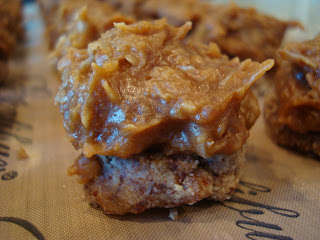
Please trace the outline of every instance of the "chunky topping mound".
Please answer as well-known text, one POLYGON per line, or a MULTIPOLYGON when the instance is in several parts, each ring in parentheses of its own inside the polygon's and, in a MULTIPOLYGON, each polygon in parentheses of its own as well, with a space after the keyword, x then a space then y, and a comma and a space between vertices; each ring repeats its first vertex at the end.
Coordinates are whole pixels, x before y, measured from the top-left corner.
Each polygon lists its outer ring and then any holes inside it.
POLYGON ((98 39, 102 33, 114 27, 113 22, 119 22, 132 23, 133 19, 125 16, 117 12, 107 3, 103 2, 89 1, 83 1, 83 5, 81 7, 76 5, 77 7, 73 10, 74 6, 69 6, 68 2, 61 5, 60 10, 61 12, 66 11, 70 11, 70 18, 63 27, 64 29, 58 39, 54 49, 51 53, 50 57, 54 64, 63 57, 66 53, 69 47, 73 47, 78 49, 82 49, 86 48, 89 43, 94 41, 98 39))
POLYGON ((115 10, 116 9, 106 2, 89 0, 62 0, 49 15, 47 31, 50 49, 57 48, 56 45, 61 45, 57 47, 61 48, 65 41, 70 41, 69 46, 77 48, 86 48, 89 40, 93 41, 99 38, 102 33, 113 27, 113 22, 118 22, 122 21, 127 22, 132 22, 131 18, 127 17, 115 10), (68 38, 62 40, 58 38, 68 38), (63 41, 63 44, 60 42, 63 41))
POLYGON ((281 67, 278 71, 276 77, 276 85, 280 103, 279 110, 279 118, 280 122, 289 126, 293 130, 302 133, 311 132, 313 131, 320 132, 320 36, 317 36, 315 39, 299 43, 289 43, 283 48, 279 50, 280 55, 282 58, 281 67))
POLYGON ((163 20, 151 22, 141 22, 133 25, 115 24, 115 28, 107 32, 97 41, 90 44, 87 50, 70 49, 66 57, 61 60, 59 64, 63 82, 56 99, 64 118, 64 125, 75 148, 83 148, 84 155, 88 157, 97 154, 115 156, 125 158, 143 151, 151 147, 169 154, 184 152, 191 152, 207 158, 219 153, 231 154, 240 149, 248 136, 248 132, 243 111, 239 110, 240 104, 253 82, 273 66, 273 60, 268 60, 261 64, 246 60, 240 64, 238 59, 229 60, 220 54, 218 47, 214 44, 207 46, 186 45, 183 41, 191 26, 189 22, 180 28, 171 27, 163 20))

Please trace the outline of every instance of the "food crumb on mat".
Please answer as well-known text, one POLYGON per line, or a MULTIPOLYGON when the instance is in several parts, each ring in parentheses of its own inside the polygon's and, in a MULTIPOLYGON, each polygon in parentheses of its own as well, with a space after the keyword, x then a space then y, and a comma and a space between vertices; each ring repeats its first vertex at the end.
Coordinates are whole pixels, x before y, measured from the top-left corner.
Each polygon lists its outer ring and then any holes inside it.
POLYGON ((170 209, 169 217, 173 220, 177 220, 178 218, 178 209, 177 208, 174 208, 170 209))
POLYGON ((30 158, 29 157, 29 156, 26 152, 24 148, 24 147, 21 146, 19 149, 18 154, 18 159, 23 160, 30 158))

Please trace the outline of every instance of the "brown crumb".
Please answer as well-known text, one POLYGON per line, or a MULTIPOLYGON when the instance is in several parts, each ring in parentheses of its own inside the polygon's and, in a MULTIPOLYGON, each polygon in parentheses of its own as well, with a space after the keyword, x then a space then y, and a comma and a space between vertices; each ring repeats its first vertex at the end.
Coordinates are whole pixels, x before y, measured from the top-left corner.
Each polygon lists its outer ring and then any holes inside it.
POLYGON ((24 148, 21 146, 18 152, 18 159, 20 160, 24 160, 29 158, 29 156, 26 152, 24 148))

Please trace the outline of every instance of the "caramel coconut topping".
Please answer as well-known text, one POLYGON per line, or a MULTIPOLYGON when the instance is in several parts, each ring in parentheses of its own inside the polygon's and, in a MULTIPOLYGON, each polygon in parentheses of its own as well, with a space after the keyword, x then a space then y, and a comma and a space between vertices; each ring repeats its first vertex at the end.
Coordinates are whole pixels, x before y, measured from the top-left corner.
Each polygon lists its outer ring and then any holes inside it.
POLYGON ((134 21, 132 17, 127 17, 114 10, 111 6, 104 2, 81 0, 82 5, 71 5, 68 1, 61 4, 56 15, 61 17, 60 21, 64 19, 65 24, 62 27, 57 24, 50 25, 52 26, 51 32, 57 31, 58 35, 60 30, 59 38, 57 40, 54 50, 50 53, 50 58, 53 64, 56 65, 58 61, 65 55, 69 47, 80 49, 86 48, 89 43, 99 39, 100 35, 106 31, 114 27, 113 22, 120 22, 131 23, 134 21), (70 12, 68 17, 64 16, 62 12, 70 12))
MULTIPOLYGON (((120 23, 115 24, 115 28, 106 32, 99 40, 90 44, 86 50, 69 49, 68 54, 58 63, 63 82, 55 99, 64 118, 64 125, 71 141, 76 149, 83 148, 84 156, 89 157, 98 154, 126 158, 154 147, 168 155, 181 152, 197 154, 205 158, 218 154, 231 154, 240 149, 248 136, 247 125, 252 125, 252 114, 256 114, 255 119, 259 114, 258 109, 251 106, 239 108, 241 103, 254 81, 260 77, 274 65, 273 60, 268 60, 260 64, 249 60, 241 62, 236 58, 231 60, 221 54, 217 45, 212 43, 207 46, 201 45, 185 44, 184 39, 191 27, 189 22, 179 28, 168 25, 165 19, 152 22, 141 22, 131 25, 120 23), (254 112, 251 114, 243 114, 245 108, 254 112), (251 117, 250 123, 246 123, 247 116, 251 117)), ((247 101, 250 105, 253 101, 247 101)))
POLYGON ((207 43, 211 41, 217 42, 223 53, 225 53, 229 56, 236 56, 243 60, 249 58, 259 62, 276 56, 276 51, 280 46, 285 33, 287 29, 296 27, 303 28, 301 24, 295 21, 282 21, 270 16, 260 13, 254 8, 242 8, 233 2, 226 4, 214 4, 202 3, 201 6, 200 16, 195 29, 191 35, 191 39, 195 40, 199 40, 207 43))

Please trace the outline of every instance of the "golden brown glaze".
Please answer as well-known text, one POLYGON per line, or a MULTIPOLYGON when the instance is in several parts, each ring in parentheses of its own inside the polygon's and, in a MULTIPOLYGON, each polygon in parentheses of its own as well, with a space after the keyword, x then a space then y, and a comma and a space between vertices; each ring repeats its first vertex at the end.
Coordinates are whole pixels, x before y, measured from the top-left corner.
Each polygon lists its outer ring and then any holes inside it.
POLYGON ((83 148, 84 156, 89 157, 95 154, 114 156, 125 158, 141 152, 155 145, 167 155, 182 152, 192 152, 206 158, 218 154, 232 154, 240 149, 248 136, 245 119, 239 108, 242 101, 253 82, 273 66, 273 61, 269 60, 261 64, 247 60, 241 63, 236 59, 230 60, 221 55, 216 45, 203 46, 186 45, 183 41, 191 26, 190 22, 179 28, 171 27, 164 19, 152 22, 141 22, 132 25, 116 24, 116 28, 107 32, 97 41, 90 44, 87 50, 70 49, 59 65, 63 81, 56 99, 64 118, 64 125, 71 141, 76 149, 83 148))
POLYGON ((275 82, 277 94, 279 101, 279 122, 288 126, 294 131, 299 133, 316 132, 320 132, 320 36, 317 36, 315 39, 299 43, 292 43, 288 44, 279 51, 282 60, 281 65, 275 77, 275 82))

